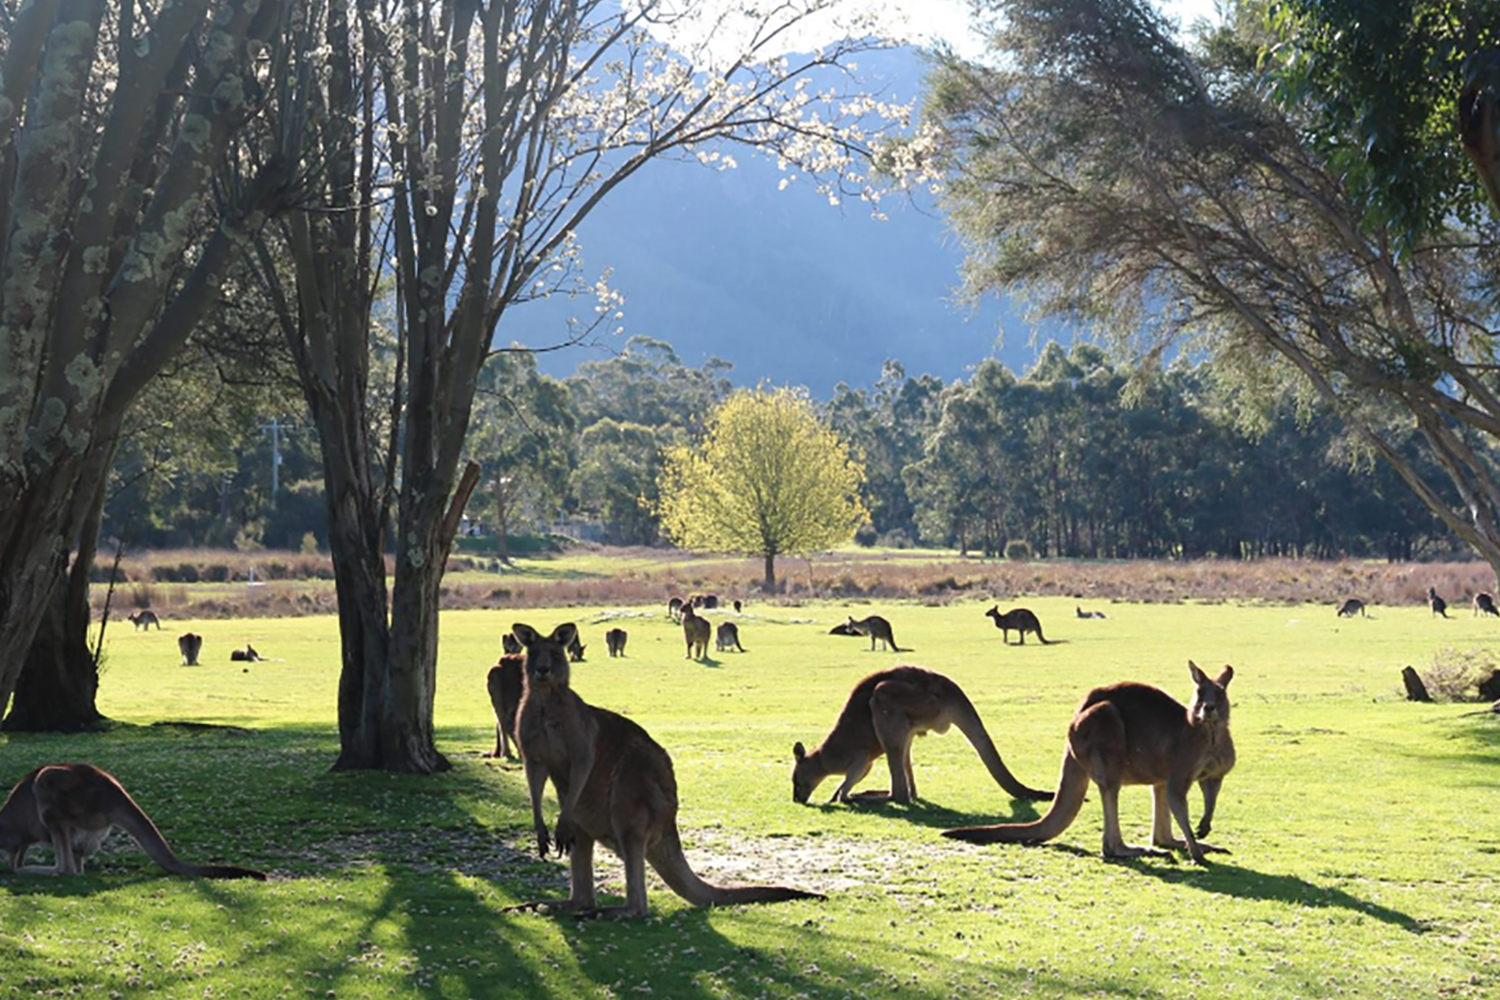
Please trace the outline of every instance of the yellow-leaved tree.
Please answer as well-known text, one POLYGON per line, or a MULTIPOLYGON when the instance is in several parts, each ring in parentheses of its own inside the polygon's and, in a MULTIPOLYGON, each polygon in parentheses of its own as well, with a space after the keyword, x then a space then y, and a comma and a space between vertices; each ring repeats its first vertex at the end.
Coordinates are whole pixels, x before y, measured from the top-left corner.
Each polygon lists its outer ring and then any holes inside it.
POLYGON ((678 546, 693 550, 758 555, 764 559, 766 591, 775 591, 775 557, 826 549, 848 541, 869 516, 860 495, 865 473, 842 439, 819 421, 804 393, 787 389, 760 389, 734 393, 711 414, 705 436, 698 445, 668 449, 660 479, 657 509, 664 532, 678 546))

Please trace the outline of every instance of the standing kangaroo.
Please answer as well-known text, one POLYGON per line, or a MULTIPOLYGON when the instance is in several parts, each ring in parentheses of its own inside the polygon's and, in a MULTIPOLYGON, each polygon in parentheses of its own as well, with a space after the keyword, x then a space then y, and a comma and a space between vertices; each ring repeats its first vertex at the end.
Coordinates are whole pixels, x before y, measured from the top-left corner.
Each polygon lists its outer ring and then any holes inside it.
POLYGON ((134 625, 136 630, 149 630, 153 625, 160 631, 161 625, 158 617, 152 610, 144 609, 137 612, 132 613, 127 616, 128 620, 134 625))
POLYGON ((1048 813, 1035 822, 959 828, 944 831, 944 836, 976 843, 1036 843, 1053 839, 1069 827, 1080 811, 1090 779, 1098 785, 1104 814, 1103 853, 1106 858, 1127 858, 1167 853, 1125 844, 1119 827, 1118 794, 1123 785, 1151 784, 1154 794, 1153 845, 1158 848, 1186 848, 1194 863, 1205 864, 1204 853, 1218 849, 1198 840, 1208 836, 1222 779, 1235 765, 1235 751, 1229 728, 1230 705, 1226 689, 1234 670, 1227 665, 1217 679, 1212 680, 1190 661, 1189 669, 1197 689, 1191 705, 1186 708, 1165 692, 1150 685, 1126 682, 1091 690, 1070 724, 1057 794, 1048 813), (1187 792, 1195 781, 1203 789, 1204 813, 1195 834, 1190 823, 1187 792), (1174 817, 1183 834, 1181 842, 1171 832, 1174 817))
POLYGON ((242 867, 190 865, 177 857, 150 818, 112 775, 86 762, 40 766, 20 780, 0 807, 0 849, 8 854, 12 870, 47 871, 53 874, 81 874, 87 857, 95 854, 113 826, 123 828, 158 865, 175 874, 212 878, 267 878, 263 872, 242 867), (23 868, 27 848, 37 843, 51 843, 56 861, 51 869, 23 868))
POLYGON ((875 651, 877 639, 888 650, 894 652, 909 652, 913 650, 899 648, 895 643, 892 627, 889 621, 879 615, 873 615, 858 621, 850 616, 846 626, 850 633, 861 636, 868 636, 871 641, 870 651, 875 651))
POLYGON ((516 755, 512 746, 519 746, 517 735, 517 716, 523 688, 524 661, 522 655, 506 653, 488 672, 486 685, 496 719, 496 745, 494 751, 484 753, 484 757, 514 759, 516 755))
POLYGON ((722 887, 706 882, 693 872, 684 855, 677 826, 677 790, 670 756, 639 725, 613 712, 589 705, 570 689, 570 666, 564 650, 577 629, 567 622, 545 637, 529 626, 517 623, 513 629, 525 647, 525 686, 518 723, 539 851, 544 858, 553 842, 560 853, 571 852, 570 895, 566 901, 534 901, 518 908, 552 907, 561 910, 617 916, 643 916, 648 913, 644 867, 648 862, 674 892, 696 907, 823 897, 815 893, 779 886, 722 887), (626 901, 622 906, 597 908, 593 871, 594 844, 602 843, 620 855, 625 867, 626 901), (561 806, 551 837, 542 815, 543 790, 550 777, 561 806))
POLYGON ((1352 617, 1356 615, 1367 618, 1365 602, 1357 598, 1349 598, 1343 602, 1337 611, 1337 617, 1352 617))
POLYGON ((625 629, 616 627, 607 631, 605 637, 608 653, 611 658, 625 656, 625 647, 629 636, 625 629))
POLYGON ((1019 634, 1019 644, 1025 645, 1025 636, 1028 631, 1034 633, 1042 644, 1049 643, 1043 635, 1039 620, 1033 612, 1025 608, 1017 608, 1001 615, 996 605, 984 613, 993 620, 996 627, 1002 630, 1003 643, 1008 644, 1008 632, 1015 629, 1019 634))
POLYGON ((1441 615, 1444 619, 1448 617, 1446 613, 1447 603, 1442 597, 1438 595, 1434 587, 1429 587, 1428 592, 1428 602, 1433 616, 1441 615))
POLYGON ((1487 592, 1480 591, 1473 596, 1473 605, 1474 615, 1500 616, 1500 608, 1497 608, 1495 597, 1487 592))
POLYGON ((1008 770, 969 699, 955 682, 941 674, 916 666, 901 666, 871 674, 856 684, 829 735, 809 753, 800 741, 794 745, 793 800, 805 804, 820 783, 831 774, 845 774, 845 779, 835 791, 830 802, 892 801, 906 804, 917 797, 911 759, 912 740, 929 732, 944 733, 953 724, 967 737, 997 783, 1015 798, 1047 801, 1053 794, 1022 785, 1008 770), (853 787, 865 777, 880 754, 885 754, 891 777, 891 790, 851 794, 853 787))
POLYGON ((197 633, 188 632, 179 636, 178 643, 183 665, 197 666, 203 642, 203 637, 197 633))
POLYGON ((708 620, 697 614, 692 603, 684 603, 681 610, 681 620, 686 643, 686 659, 705 659, 712 629, 708 620))

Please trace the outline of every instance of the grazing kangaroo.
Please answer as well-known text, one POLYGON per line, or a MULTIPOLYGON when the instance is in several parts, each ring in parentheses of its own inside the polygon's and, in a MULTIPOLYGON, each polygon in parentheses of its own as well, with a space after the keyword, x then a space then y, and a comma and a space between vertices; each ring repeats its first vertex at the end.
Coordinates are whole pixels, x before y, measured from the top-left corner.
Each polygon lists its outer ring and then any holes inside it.
POLYGON ((179 636, 178 643, 183 665, 197 666, 203 642, 203 636, 189 632, 179 636))
POLYGON ((1009 772, 969 699, 955 682, 941 674, 916 666, 901 666, 871 674, 856 685, 828 736, 809 753, 801 742, 794 744, 793 800, 805 804, 820 783, 832 773, 846 776, 829 801, 834 802, 892 801, 906 804, 917 798, 911 759, 912 740, 929 732, 944 733, 954 724, 969 740, 997 783, 1014 797, 1033 800, 1049 800, 1053 794, 1025 786, 1009 772), (867 775, 877 757, 885 754, 891 777, 891 790, 851 794, 853 787, 867 775))
POLYGON ((1433 616, 1441 615, 1446 618, 1448 617, 1446 613, 1447 603, 1442 597, 1438 595, 1434 587, 1429 587, 1428 592, 1428 602, 1433 616))
POLYGON ((684 603, 681 620, 685 636, 687 652, 685 658, 702 660, 706 657, 711 630, 710 622, 697 614, 691 603, 684 603))
POLYGON ((517 908, 554 907, 561 910, 617 916, 644 916, 648 912, 644 866, 649 863, 673 891, 693 905, 702 906, 823 898, 818 894, 780 886, 722 887, 706 882, 693 872, 684 855, 677 826, 677 789, 670 755, 639 725, 615 713, 585 703, 570 687, 570 666, 564 650, 576 633, 574 624, 561 624, 547 638, 523 623, 513 627, 525 647, 525 687, 518 722, 539 852, 544 858, 553 842, 560 853, 571 852, 570 895, 567 900, 529 902, 517 908), (620 906, 597 908, 593 871, 594 844, 602 843, 620 855, 625 867, 626 903, 620 906), (542 813, 543 790, 550 778, 561 808, 550 838, 542 813))
POLYGON ((502 635, 502 654, 517 655, 522 652, 522 647, 518 639, 512 634, 508 632, 502 635))
POLYGON ((143 629, 149 631, 153 624, 159 631, 161 626, 158 616, 148 608, 126 616, 138 632, 143 629))
POLYGON ((259 662, 261 658, 257 651, 247 642, 246 646, 244 650, 232 650, 230 656, 231 662, 259 662))
POLYGON ((616 627, 607 631, 605 636, 609 657, 623 657, 628 636, 626 629, 616 627))
POLYGON ((567 650, 569 657, 572 662, 584 662, 586 645, 581 642, 575 631, 574 638, 568 646, 567 650))
POLYGON ((740 643, 737 625, 733 622, 725 621, 717 626, 716 635, 716 651, 736 650, 740 652, 747 652, 740 643))
POLYGON ((1500 616, 1500 610, 1497 606, 1494 596, 1482 591, 1475 594, 1473 600, 1474 616, 1485 615, 1500 616))
POLYGON ((1337 612, 1337 617, 1352 617, 1357 614, 1362 617, 1367 617, 1365 604, 1362 600, 1355 598, 1350 598, 1342 603, 1337 612))
POLYGON ((519 747, 517 732, 517 717, 523 689, 524 657, 519 654, 506 653, 488 672, 486 684, 496 720, 496 745, 493 751, 484 753, 483 757, 514 759, 517 755, 513 747, 519 747))
POLYGON ((1017 608, 1001 615, 997 605, 985 612, 1002 632, 1003 643, 1008 644, 1008 632, 1015 629, 1019 634, 1019 644, 1025 645, 1025 634, 1032 631, 1043 644, 1048 643, 1043 634, 1039 620, 1033 612, 1025 608, 1017 608))
POLYGON ((893 652, 909 652, 913 650, 899 648, 895 643, 892 627, 889 621, 879 615, 873 615, 858 621, 850 617, 846 625, 850 633, 861 636, 868 636, 871 641, 870 651, 875 651, 877 639, 886 649, 893 652))
POLYGON ((742 609, 742 601, 739 599, 735 599, 733 602, 733 608, 736 614, 741 613, 742 609))
POLYGON ((668 611, 669 617, 675 621, 680 621, 681 610, 685 602, 681 597, 673 596, 668 603, 668 611))
POLYGON ((976 843, 1014 842, 1037 843, 1053 839, 1069 827, 1081 809, 1090 779, 1098 785, 1104 814, 1103 855, 1110 859, 1167 853, 1126 844, 1120 832, 1117 796, 1122 785, 1151 784, 1154 792, 1153 844, 1158 848, 1186 848, 1194 863, 1203 864, 1205 851, 1220 850, 1198 840, 1208 836, 1222 779, 1235 765, 1235 751, 1229 728, 1230 705, 1226 689, 1234 670, 1227 665, 1217 679, 1211 679, 1190 661, 1189 669, 1197 689, 1191 705, 1185 708, 1164 691, 1149 685, 1127 682, 1090 690, 1070 724, 1056 798, 1047 814, 1035 822, 949 829, 944 836, 976 843), (1195 781, 1203 791, 1204 813, 1195 834, 1190 823, 1187 792, 1195 781), (1182 842, 1172 837, 1173 818, 1184 833, 1182 842))
POLYGON ((88 857, 96 853, 112 827, 117 826, 126 831, 156 864, 175 874, 212 878, 267 878, 264 872, 240 867, 190 865, 177 857, 150 818, 112 775, 88 763, 67 763, 40 766, 18 782, 0 808, 0 849, 8 854, 13 871, 45 871, 54 874, 81 874, 88 857), (38 843, 50 843, 56 856, 53 868, 23 868, 28 847, 38 843))

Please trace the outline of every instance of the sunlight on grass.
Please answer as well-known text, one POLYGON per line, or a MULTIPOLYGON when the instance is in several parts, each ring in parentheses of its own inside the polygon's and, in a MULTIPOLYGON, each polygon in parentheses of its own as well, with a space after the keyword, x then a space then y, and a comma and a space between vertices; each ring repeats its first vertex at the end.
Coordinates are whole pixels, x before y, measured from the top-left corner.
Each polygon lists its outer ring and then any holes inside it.
MULTIPOLYGON (((454 770, 431 778, 332 772, 340 646, 332 617, 166 622, 162 633, 111 629, 100 708, 123 725, 102 736, 0 736, 0 777, 10 782, 41 761, 88 758, 118 775, 186 859, 259 865, 276 873, 270 884, 210 883, 168 877, 119 837, 83 879, 0 876, 0 995, 467 997, 1087 997, 1492 997, 1500 990, 1499 821, 1494 808, 1500 726, 1463 705, 1411 705, 1400 698, 1399 667, 1428 665, 1442 648, 1495 648, 1500 624, 1466 617, 1434 621, 1423 608, 1380 608, 1372 619, 1337 620, 1328 606, 1098 604, 1109 618, 1079 621, 1071 598, 1028 599, 1054 643, 1003 646, 981 603, 750 605, 737 619, 747 651, 687 661, 680 631, 658 607, 445 612, 435 721, 454 770), (968 847, 938 837, 944 826, 1036 816, 997 789, 960 733, 920 740, 912 757, 924 800, 908 807, 794 806, 790 793, 791 743, 822 739, 856 679, 902 660, 949 673, 971 696, 1009 767, 1027 784, 1053 786, 1070 713, 1089 686, 1129 678, 1189 696, 1188 657, 1210 670, 1231 662, 1238 767, 1226 780, 1212 840, 1233 851, 1203 870, 1178 859, 1109 864, 1098 858, 1101 822, 1095 794, 1071 829, 1047 847, 968 847), (581 695, 640 721, 674 756, 685 844, 696 868, 719 881, 776 881, 827 892, 828 901, 694 912, 651 876, 652 918, 638 923, 593 923, 504 911, 518 901, 567 893, 563 865, 536 858, 521 766, 479 757, 495 740, 483 677, 516 620, 544 628, 576 620, 590 653, 574 674, 581 695), (888 616, 907 655, 871 653, 866 640, 825 634, 851 612, 888 616), (206 636, 201 668, 179 667, 175 635, 189 629, 206 636), (627 657, 607 658, 602 633, 614 624, 630 630, 627 657), (228 651, 249 641, 271 662, 231 665, 228 651), (221 723, 227 730, 152 726, 163 720, 221 723)), ((1127 840, 1149 839, 1150 794, 1130 788, 1120 797, 1127 840)), ((601 850, 599 872, 609 893, 621 889, 620 866, 601 850)), ((882 764, 861 787, 887 787, 882 764)))

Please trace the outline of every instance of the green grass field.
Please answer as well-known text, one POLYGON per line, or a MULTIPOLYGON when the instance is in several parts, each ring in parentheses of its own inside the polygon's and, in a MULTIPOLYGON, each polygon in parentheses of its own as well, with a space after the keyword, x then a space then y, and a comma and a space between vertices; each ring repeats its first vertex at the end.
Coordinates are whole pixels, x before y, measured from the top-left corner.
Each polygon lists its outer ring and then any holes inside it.
MULTIPOLYGON (((661 609, 448 612, 444 614, 436 724, 454 770, 432 778, 331 772, 339 646, 333 618, 167 622, 163 633, 111 629, 100 708, 123 726, 94 737, 0 736, 0 780, 10 783, 40 762, 86 758, 117 774, 185 858, 257 865, 275 872, 269 884, 206 882, 167 876, 119 837, 82 879, 0 874, 0 996, 797 998, 1112 997, 1130 998, 1493 997, 1500 993, 1500 721, 1461 705, 1412 705, 1401 699, 1399 668, 1429 666, 1440 652, 1500 646, 1500 623, 1382 607, 1371 620, 1339 620, 1327 606, 1105 605, 1106 621, 1075 620, 1072 599, 1030 599, 1054 644, 1003 647, 981 604, 748 606, 739 621, 747 652, 692 663, 661 609), (1011 769, 1027 784, 1053 787, 1070 714, 1088 687, 1127 678, 1154 683, 1186 699, 1189 657, 1212 672, 1231 662, 1238 768, 1226 779, 1212 840, 1232 851, 1204 870, 1179 859, 1103 862, 1096 794, 1073 827, 1047 847, 969 847, 939 837, 944 826, 1036 816, 997 789, 960 733, 923 739, 913 753, 922 802, 910 807, 797 806, 790 800, 791 743, 819 741, 860 676, 903 661, 947 672, 968 691, 1011 769), (502 911, 520 900, 566 894, 564 864, 536 859, 521 767, 480 758, 495 740, 483 679, 505 629, 518 618, 544 630, 566 619, 579 622, 590 653, 573 675, 582 696, 640 721, 674 756, 689 859, 717 881, 776 881, 826 892, 828 900, 708 911, 691 910, 650 875, 652 918, 639 922, 597 922, 502 911), (870 653, 867 641, 824 634, 848 613, 886 615, 909 654, 870 653), (174 634, 190 628, 207 636, 203 667, 179 667, 174 634), (609 660, 602 640, 610 622, 630 630, 627 659, 609 660), (276 663, 230 664, 227 651, 247 640, 276 663), (159 721, 214 722, 234 729, 152 726, 159 721)), ((1150 793, 1130 788, 1120 798, 1127 839, 1149 839, 1150 793)), ((621 890, 619 865, 600 851, 607 892, 621 890)), ((880 765, 865 786, 885 786, 880 765)))

